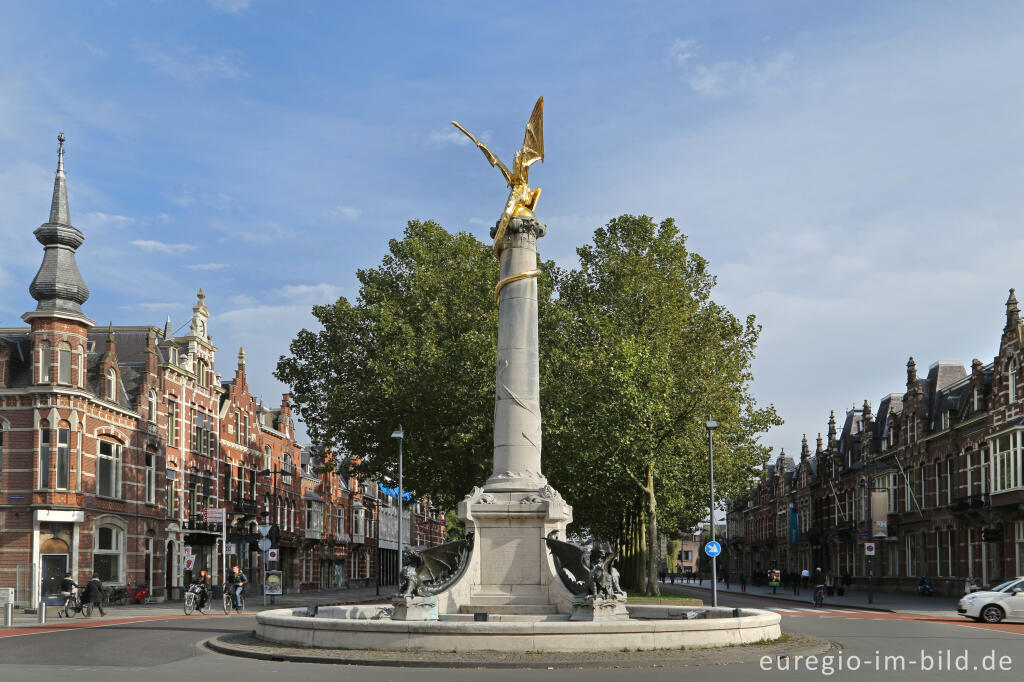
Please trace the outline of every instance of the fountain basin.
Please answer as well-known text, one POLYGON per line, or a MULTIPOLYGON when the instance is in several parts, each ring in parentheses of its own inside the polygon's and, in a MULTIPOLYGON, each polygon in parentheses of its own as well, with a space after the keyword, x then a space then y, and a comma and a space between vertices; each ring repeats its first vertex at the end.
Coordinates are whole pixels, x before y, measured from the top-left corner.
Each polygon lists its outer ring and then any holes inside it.
POLYGON ((779 614, 763 610, 656 605, 629 605, 629 620, 588 622, 573 622, 552 616, 519 616, 487 621, 471 621, 460 616, 436 621, 395 621, 388 619, 381 605, 321 606, 316 617, 307 617, 305 608, 272 610, 257 614, 256 638, 283 645, 335 649, 376 649, 406 651, 526 651, 561 652, 594 650, 707 648, 775 640, 781 635, 779 614))

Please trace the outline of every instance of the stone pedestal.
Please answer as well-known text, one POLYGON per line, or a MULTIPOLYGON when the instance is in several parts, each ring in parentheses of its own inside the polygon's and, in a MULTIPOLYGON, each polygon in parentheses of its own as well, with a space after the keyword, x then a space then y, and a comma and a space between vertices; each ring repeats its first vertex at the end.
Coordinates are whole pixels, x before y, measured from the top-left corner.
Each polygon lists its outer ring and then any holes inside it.
POLYGON ((600 598, 587 595, 573 596, 572 603, 572 611, 569 621, 606 621, 627 620, 629 616, 626 606, 626 600, 625 596, 615 599, 600 598))
POLYGON ((413 621, 435 621, 439 620, 438 609, 438 595, 426 597, 408 597, 396 596, 392 597, 393 613, 390 620, 413 621))

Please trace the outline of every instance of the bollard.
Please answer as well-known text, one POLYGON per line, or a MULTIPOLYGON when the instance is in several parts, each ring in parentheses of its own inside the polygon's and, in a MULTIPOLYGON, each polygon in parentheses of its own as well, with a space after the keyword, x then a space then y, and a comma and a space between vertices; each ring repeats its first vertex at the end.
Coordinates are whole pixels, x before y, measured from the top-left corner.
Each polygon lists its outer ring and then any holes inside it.
POLYGON ((13 603, 8 603, 4 605, 4 610, 3 623, 4 627, 13 627, 13 617, 14 607, 13 603))
POLYGON ((47 605, 45 601, 41 601, 39 604, 38 613, 38 624, 46 624, 46 607, 47 605))

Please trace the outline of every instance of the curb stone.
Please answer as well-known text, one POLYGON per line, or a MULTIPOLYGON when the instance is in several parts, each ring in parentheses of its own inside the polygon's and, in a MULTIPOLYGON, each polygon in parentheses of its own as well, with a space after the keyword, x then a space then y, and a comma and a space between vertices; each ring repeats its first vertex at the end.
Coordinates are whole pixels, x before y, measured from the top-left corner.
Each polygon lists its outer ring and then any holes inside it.
POLYGON ((373 666, 431 668, 549 669, 685 667, 759 662, 762 656, 789 656, 821 654, 836 648, 837 644, 822 638, 791 634, 786 642, 702 649, 625 652, 572 652, 540 654, 496 652, 423 652, 368 650, 340 650, 274 646, 257 639, 252 632, 223 635, 200 642, 200 647, 220 654, 268 661, 373 666))

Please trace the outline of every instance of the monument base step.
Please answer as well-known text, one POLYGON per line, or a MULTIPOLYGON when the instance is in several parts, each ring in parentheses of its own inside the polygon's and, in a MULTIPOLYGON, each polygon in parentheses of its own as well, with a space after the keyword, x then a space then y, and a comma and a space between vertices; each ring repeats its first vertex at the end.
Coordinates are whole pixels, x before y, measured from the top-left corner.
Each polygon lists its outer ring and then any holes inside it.
POLYGON ((515 595, 483 594, 473 594, 471 603, 475 605, 546 605, 549 603, 546 595, 515 595))
POLYGON ((471 603, 461 605, 460 609, 460 613, 466 614, 483 613, 505 615, 553 615, 558 613, 556 606, 551 604, 485 604, 471 603))
MULTIPOLYGON (((563 614, 526 615, 516 614, 504 614, 488 613, 488 622, 569 622, 569 615, 563 614)), ((453 622, 475 622, 475 615, 471 613, 461 613, 459 614, 445 614, 440 617, 440 621, 453 622)))

